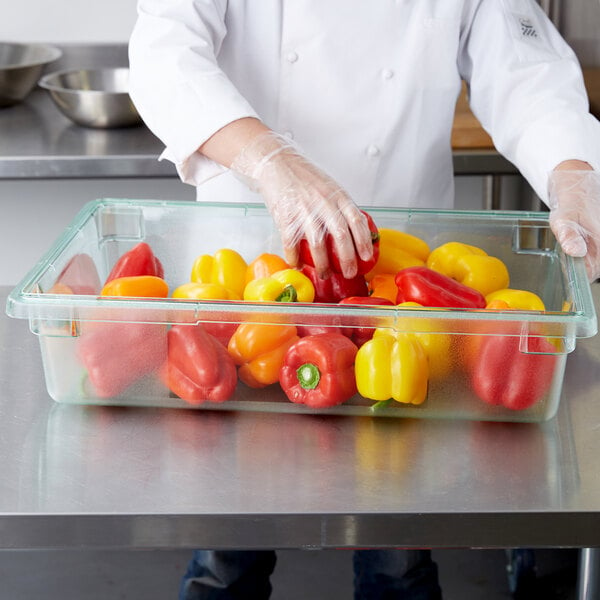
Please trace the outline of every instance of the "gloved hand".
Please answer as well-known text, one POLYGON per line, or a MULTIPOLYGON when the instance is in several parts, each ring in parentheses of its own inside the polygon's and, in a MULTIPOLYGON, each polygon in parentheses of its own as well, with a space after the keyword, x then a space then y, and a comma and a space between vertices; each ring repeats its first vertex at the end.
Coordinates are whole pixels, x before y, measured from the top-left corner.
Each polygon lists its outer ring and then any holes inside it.
POLYGON ((551 173, 549 180, 549 196, 548 205, 550 209, 550 226, 565 253, 575 257, 584 257, 589 280, 593 281, 600 277, 600 173, 592 170, 556 170, 551 173))
POLYGON ((329 264, 325 241, 327 235, 331 234, 339 257, 343 275, 349 279, 357 274, 357 254, 364 260, 370 260, 373 250, 372 238, 366 218, 345 191, 334 181, 306 158, 287 139, 273 132, 267 132, 258 136, 245 146, 231 164, 231 169, 245 180, 251 188, 260 193, 279 230, 284 248, 284 257, 289 264, 296 266, 299 260, 299 243, 302 238, 307 239, 318 275, 327 277, 329 264))

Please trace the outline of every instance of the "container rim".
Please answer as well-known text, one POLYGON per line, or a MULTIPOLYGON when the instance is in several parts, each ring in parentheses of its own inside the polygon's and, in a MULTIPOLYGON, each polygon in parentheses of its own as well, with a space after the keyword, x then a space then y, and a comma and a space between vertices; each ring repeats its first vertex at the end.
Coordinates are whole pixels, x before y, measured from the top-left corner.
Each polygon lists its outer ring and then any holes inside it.
MULTIPOLYGON (((75 235, 100 207, 166 207, 173 208, 194 206, 191 201, 149 200, 105 198, 87 202, 55 242, 9 294, 6 304, 7 316, 15 318, 28 318, 71 319, 75 314, 80 321, 123 321, 123 311, 135 311, 137 317, 133 322, 187 323, 201 313, 205 320, 209 315, 217 321, 227 321, 227 315, 264 315, 293 316, 299 307, 310 317, 330 317, 338 305, 289 303, 260 303, 244 301, 220 301, 210 300, 101 298, 88 295, 67 295, 40 293, 37 282, 47 266, 56 260, 66 248, 75 235), (103 318, 92 318, 101 306, 103 318)), ((368 305, 344 305, 344 318, 390 319, 423 318, 442 321, 470 321, 477 320, 511 322, 526 321, 537 324, 554 324, 572 327, 577 338, 593 337, 597 332, 597 319, 590 284, 587 278, 584 259, 568 256, 559 249, 560 258, 574 302, 569 311, 493 311, 481 309, 383 307, 368 305)), ((413 216, 434 215, 448 218, 464 218, 538 222, 547 226, 548 214, 544 212, 518 211, 469 211, 383 207, 365 207, 373 214, 393 211, 397 214, 404 214, 409 222, 413 216)), ((239 203, 203 202, 201 206, 216 208, 231 207, 247 213, 252 210, 268 212, 262 203, 239 203)))

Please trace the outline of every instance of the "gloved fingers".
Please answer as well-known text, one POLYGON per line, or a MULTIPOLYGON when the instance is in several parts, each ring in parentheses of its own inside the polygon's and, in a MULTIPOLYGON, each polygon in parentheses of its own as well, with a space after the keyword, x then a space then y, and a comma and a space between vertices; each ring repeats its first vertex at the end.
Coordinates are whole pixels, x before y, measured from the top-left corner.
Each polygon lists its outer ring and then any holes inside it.
POLYGON ((362 260, 367 261, 371 259, 373 254, 373 241, 367 218, 354 202, 352 202, 346 195, 345 201, 339 202, 339 207, 345 219, 351 233, 356 252, 362 260))
POLYGON ((575 257, 584 257, 588 276, 593 282, 600 274, 600 174, 592 170, 555 170, 550 174, 548 190, 549 194, 548 203, 550 210, 550 225, 564 252, 575 257))
POLYGON ((586 256, 587 252, 586 234, 582 227, 577 223, 573 221, 558 217, 556 218, 551 218, 550 222, 551 228, 560 245, 565 253, 574 257, 582 257, 586 256))

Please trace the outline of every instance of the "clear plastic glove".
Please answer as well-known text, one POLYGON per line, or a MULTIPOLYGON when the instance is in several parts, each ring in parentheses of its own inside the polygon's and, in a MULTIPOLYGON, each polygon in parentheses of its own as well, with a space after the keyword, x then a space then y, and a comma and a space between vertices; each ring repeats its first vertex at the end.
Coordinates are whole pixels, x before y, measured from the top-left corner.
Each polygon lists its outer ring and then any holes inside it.
POLYGON ((600 173, 589 170, 572 171, 568 170, 556 170, 551 173, 549 180, 549 196, 548 205, 550 209, 550 226, 565 253, 575 257, 584 257, 589 280, 593 281, 600 277, 600 173))
POLYGON ((325 278, 330 270, 325 240, 327 235, 331 234, 344 276, 350 278, 357 274, 357 254, 364 260, 370 260, 373 250, 372 238, 366 218, 348 195, 338 184, 300 153, 287 139, 273 132, 269 132, 258 136, 243 149, 231 164, 231 169, 244 178, 251 188, 260 193, 280 232, 286 261, 292 265, 299 265, 299 241, 306 237, 318 274, 325 278))

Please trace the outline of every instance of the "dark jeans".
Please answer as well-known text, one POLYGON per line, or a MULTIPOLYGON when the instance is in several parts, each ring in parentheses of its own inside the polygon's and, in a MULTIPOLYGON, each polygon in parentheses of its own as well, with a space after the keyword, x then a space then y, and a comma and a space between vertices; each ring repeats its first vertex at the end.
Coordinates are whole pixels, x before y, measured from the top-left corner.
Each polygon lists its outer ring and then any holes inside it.
MULTIPOLYGON (((270 576, 275 566, 276 556, 274 551, 216 551, 196 550, 181 583, 179 600, 267 600, 271 593, 270 576)), ((441 600, 442 596, 438 582, 437 569, 428 550, 356 550, 353 555, 355 600, 441 600)))

